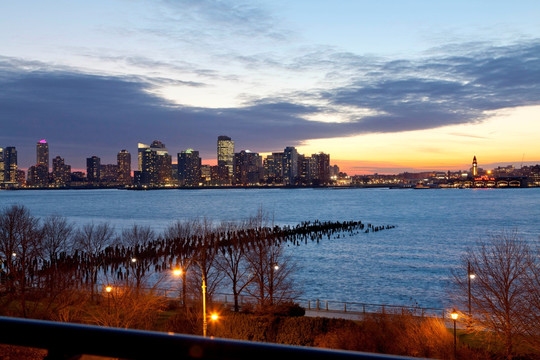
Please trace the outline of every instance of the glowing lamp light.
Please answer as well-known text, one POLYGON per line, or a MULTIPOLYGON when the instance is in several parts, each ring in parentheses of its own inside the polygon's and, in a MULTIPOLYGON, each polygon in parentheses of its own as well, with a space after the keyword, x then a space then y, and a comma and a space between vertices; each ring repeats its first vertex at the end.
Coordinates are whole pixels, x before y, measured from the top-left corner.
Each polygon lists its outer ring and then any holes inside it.
POLYGON ((454 310, 451 314, 451 318, 454 320, 457 320, 458 318, 458 313, 454 310))
POLYGON ((275 265, 274 266, 274 270, 279 270, 279 266, 277 264, 275 265))
POLYGON ((470 274, 469 275, 469 276, 471 280, 474 279, 475 279, 476 275, 477 274, 472 273, 470 274))
POLYGON ((210 318, 213 322, 214 321, 218 320, 219 317, 218 314, 214 313, 212 314, 211 314, 210 318))
POLYGON ((105 289, 106 292, 109 293, 112 291, 112 286, 107 286, 105 289))
POLYGON ((178 268, 177 268, 173 270, 173 274, 174 276, 178 276, 182 275, 182 270, 178 268))
POLYGON ((131 261, 133 263, 134 263, 138 260, 136 258, 132 258, 131 261))

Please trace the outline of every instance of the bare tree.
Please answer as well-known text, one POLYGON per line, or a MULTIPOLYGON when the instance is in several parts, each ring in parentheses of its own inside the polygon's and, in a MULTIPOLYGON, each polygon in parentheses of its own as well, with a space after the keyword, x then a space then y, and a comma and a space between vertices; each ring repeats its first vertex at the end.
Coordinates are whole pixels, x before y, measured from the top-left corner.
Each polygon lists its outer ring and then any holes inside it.
POLYGON ((296 266, 292 259, 284 254, 283 249, 279 243, 271 243, 261 240, 251 244, 250 249, 247 254, 247 258, 252 276, 252 280, 247 288, 248 293, 255 297, 261 307, 272 306, 285 302, 290 302, 299 296, 300 292, 295 286, 293 282, 292 275, 296 269, 296 266))
POLYGON ((151 266, 151 259, 147 259, 144 255, 145 245, 155 239, 155 234, 149 226, 140 226, 135 224, 130 228, 124 229, 121 234, 121 243, 129 248, 129 252, 126 261, 126 268, 128 272, 128 279, 131 275, 135 280, 135 290, 139 291, 151 266))
POLYGON ((56 215, 52 215, 47 217, 43 220, 41 244, 41 256, 44 266, 45 287, 50 297, 53 297, 53 294, 73 285, 71 279, 68 269, 58 267, 59 263, 58 261, 61 254, 69 254, 71 250, 72 246, 73 225, 68 222, 66 218, 56 215))
POLYGON ((531 286, 531 255, 530 246, 515 233, 504 232, 491 236, 488 242, 481 241, 464 255, 460 268, 453 274, 463 306, 468 302, 469 293, 468 274, 469 269, 476 275, 470 289, 471 307, 471 316, 464 314, 471 330, 483 331, 487 330, 503 342, 505 357, 510 360, 515 354, 517 344, 521 342, 530 325, 524 316, 530 308, 531 286))
POLYGON ((176 221, 176 222, 168 226, 163 233, 163 237, 172 249, 173 255, 175 259, 175 263, 172 266, 181 270, 182 287, 181 291, 182 297, 182 303, 185 309, 187 305, 187 277, 188 271, 192 263, 193 246, 190 241, 194 238, 196 225, 194 221, 184 221, 186 222, 176 221))
POLYGON ((41 236, 41 229, 39 226, 39 219, 32 216, 27 208, 19 205, 15 205, 3 210, 0 214, 0 252, 2 259, 6 280, 6 288, 9 293, 17 292, 21 301, 23 316, 26 316, 26 294, 29 283, 36 279, 37 267, 37 262, 35 261, 39 254, 39 239, 41 236))
POLYGON ((233 223, 223 223, 218 231, 221 235, 221 245, 219 248, 216 265, 220 272, 226 275, 232 291, 234 300, 234 311, 239 312, 239 297, 242 292, 251 281, 252 277, 247 259, 247 244, 241 236, 243 232, 242 228, 233 223))
POLYGON ((91 223, 90 224, 86 224, 80 229, 78 229, 74 236, 74 245, 76 250, 80 252, 83 257, 80 266, 82 267, 83 275, 90 288, 91 294, 92 299, 96 290, 95 286, 98 280, 97 279, 99 268, 102 264, 103 258, 99 256, 107 247, 113 244, 114 238, 114 228, 108 223, 97 224, 91 223))

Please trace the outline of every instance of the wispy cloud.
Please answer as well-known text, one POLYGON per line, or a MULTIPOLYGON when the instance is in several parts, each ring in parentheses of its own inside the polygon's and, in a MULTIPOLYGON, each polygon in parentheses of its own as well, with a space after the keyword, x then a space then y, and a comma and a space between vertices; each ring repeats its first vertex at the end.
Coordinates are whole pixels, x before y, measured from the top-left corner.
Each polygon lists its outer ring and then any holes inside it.
MULTIPOLYGON (((480 46, 472 50, 468 43, 447 51, 440 49, 419 59, 392 59, 368 58, 324 49, 318 56, 315 51, 306 58, 298 58, 282 65, 290 69, 321 68, 331 76, 339 69, 348 75, 349 81, 329 82, 318 88, 279 93, 271 97, 252 97, 243 107, 214 109, 178 105, 155 95, 152 90, 171 81, 176 85, 196 88, 205 87, 206 83, 145 76, 106 76, 83 73, 67 68, 54 68, 47 64, 4 57, 0 59, 0 123, 2 127, 0 143, 7 146, 14 138, 21 142, 13 145, 32 147, 37 139, 45 137, 53 144, 71 144, 72 163, 94 154, 113 157, 120 148, 134 147, 137 142, 162 139, 173 152, 190 147, 199 149, 205 158, 215 157, 215 140, 217 135, 226 134, 237 140, 238 147, 263 152, 281 149, 287 145, 297 145, 308 139, 339 137, 370 133, 407 131, 483 121, 488 111, 540 103, 540 39, 507 46, 480 46), (344 108, 345 121, 337 123, 316 121, 317 115, 329 115, 344 108)), ((146 66, 152 66, 152 60, 134 59, 146 66)))

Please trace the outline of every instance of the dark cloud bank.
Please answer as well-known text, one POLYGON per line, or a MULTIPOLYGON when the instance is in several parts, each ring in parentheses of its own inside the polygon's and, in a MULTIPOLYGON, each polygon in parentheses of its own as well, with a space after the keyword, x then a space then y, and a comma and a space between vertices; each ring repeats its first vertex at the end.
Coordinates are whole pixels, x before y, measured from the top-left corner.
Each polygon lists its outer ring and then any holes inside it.
MULTIPOLYGON (((216 137, 225 133, 237 141, 237 148, 262 152, 281 149, 287 145, 297 145, 307 139, 335 137, 378 132, 397 132, 481 121, 485 111, 540 103, 540 40, 503 47, 481 47, 471 50, 462 45, 460 54, 431 56, 418 61, 395 61, 377 64, 377 70, 352 79, 348 86, 259 100, 240 108, 212 109, 176 106, 148 92, 155 82, 143 78, 90 75, 68 70, 51 70, 44 66, 10 58, 0 58, 0 146, 17 145, 23 167, 33 163, 35 141, 45 137, 51 144, 51 156, 60 155, 76 167, 84 165, 84 158, 93 155, 101 156, 107 162, 113 162, 116 153, 124 148, 134 152, 138 141, 147 143, 159 138, 174 152, 191 147, 200 150, 203 158, 215 158, 216 137), (304 116, 327 110, 301 104, 303 98, 318 98, 332 104, 372 109, 381 115, 353 118, 347 123, 326 123, 303 120, 304 116), (29 64, 42 69, 29 71, 29 64)), ((342 67, 347 60, 336 60, 336 67, 342 67)), ((185 83, 184 86, 202 86, 196 83, 185 83)))

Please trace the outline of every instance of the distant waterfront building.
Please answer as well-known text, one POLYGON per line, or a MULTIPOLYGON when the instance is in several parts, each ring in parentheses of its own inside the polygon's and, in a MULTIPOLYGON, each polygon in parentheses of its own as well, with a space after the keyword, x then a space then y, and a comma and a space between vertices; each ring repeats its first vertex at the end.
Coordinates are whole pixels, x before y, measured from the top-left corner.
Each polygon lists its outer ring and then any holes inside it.
POLYGON ((100 174, 101 169, 100 158, 96 156, 92 156, 91 158, 87 158, 87 179, 88 183, 91 183, 96 184, 100 182, 101 176, 101 172, 100 174))
POLYGON ((201 165, 201 181, 203 184, 204 185, 210 185, 212 182, 212 166, 208 165, 201 165))
POLYGON ((473 157, 472 168, 472 173, 473 177, 479 176, 478 175, 478 166, 476 156, 473 157))
POLYGON ((65 186, 71 182, 71 165, 66 165, 64 159, 57 155, 52 162, 52 178, 55 185, 61 186, 65 186))
POLYGON ((16 180, 15 182, 20 185, 25 185, 25 175, 26 175, 24 171, 19 169, 17 170, 16 171, 16 180))
POLYGON ((36 143, 36 164, 39 165, 44 165, 47 169, 48 172, 49 168, 49 146, 46 140, 42 139, 36 143))
POLYGON ((217 156, 218 164, 220 175, 220 180, 223 183, 230 184, 233 178, 234 162, 234 141, 230 137, 221 135, 223 136, 218 136, 217 145, 217 156))
POLYGON ((37 164, 30 167, 28 170, 27 184, 34 186, 42 187, 46 187, 48 184, 48 175, 49 177, 48 168, 43 164, 37 164))
POLYGON ((250 185, 257 185, 260 183, 262 176, 261 177, 262 161, 260 155, 257 153, 252 152, 248 150, 242 150, 242 151, 234 155, 234 183, 237 185, 249 186, 250 185))
POLYGON ((132 183, 131 172, 131 154, 127 150, 123 149, 117 155, 117 179, 120 184, 124 185, 128 185, 132 183))
POLYGON ((263 174, 265 183, 270 184, 283 184, 283 152, 275 152, 267 156, 263 163, 263 174))
POLYGON ((162 141, 154 140, 150 146, 140 143, 138 145, 138 152, 139 170, 135 183, 139 184, 152 185, 166 184, 172 181, 172 159, 162 141))
POLYGON ((188 149, 177 154, 178 166, 178 180, 181 186, 198 186, 201 181, 201 159, 199 156, 199 152, 192 149, 188 149))
POLYGON ((18 168, 17 163, 17 152, 15 147, 6 147, 4 151, 4 182, 9 183, 17 183, 17 172, 18 168))
POLYGON ((115 164, 103 164, 101 165, 100 166, 100 181, 103 182, 112 183, 116 183, 118 180, 118 166, 115 164))
POLYGON ((289 185, 293 185, 297 183, 298 173, 298 153, 296 147, 285 147, 283 154, 283 172, 284 184, 289 185))
POLYGON ((5 170, 4 153, 4 149, 0 147, 0 184, 4 182, 5 176, 5 170))
POLYGON ((324 185, 330 183, 330 154, 321 153, 316 154, 312 154, 311 158, 313 159, 314 169, 314 173, 312 176, 313 184, 324 185))

